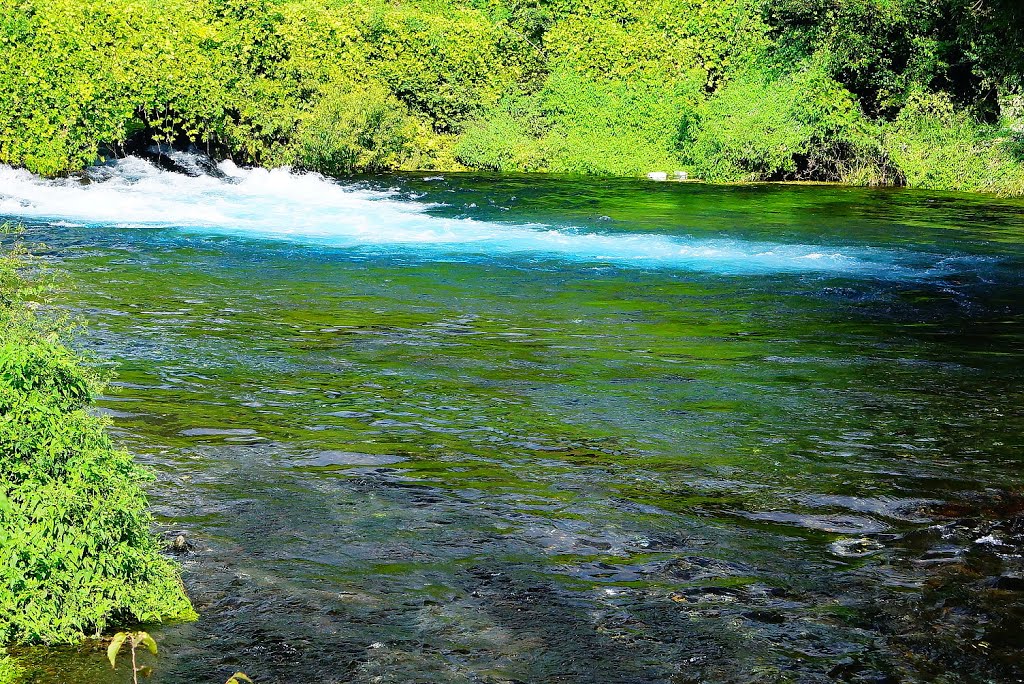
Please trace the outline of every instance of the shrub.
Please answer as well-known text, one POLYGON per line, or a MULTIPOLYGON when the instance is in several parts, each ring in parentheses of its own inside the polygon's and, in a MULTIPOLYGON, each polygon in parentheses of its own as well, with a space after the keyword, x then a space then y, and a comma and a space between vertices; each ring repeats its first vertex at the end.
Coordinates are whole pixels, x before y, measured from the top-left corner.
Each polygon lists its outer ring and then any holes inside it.
POLYGON ((0 160, 51 176, 80 169, 108 149, 118 153, 145 142, 195 143, 239 163, 272 166, 290 164, 336 173, 411 168, 461 168, 631 175, 686 160, 707 180, 817 179, 890 184, 903 179, 892 158, 900 158, 909 183, 930 187, 1015 190, 1022 145, 998 126, 1001 101, 992 94, 1019 92, 1024 50, 1020 3, 1013 0, 719 0, 424 0, 413 3, 354 0, 0 0, 0 160), (921 113, 915 96, 951 98, 956 121, 921 113), (373 100, 362 104, 345 94, 365 90, 373 100), (969 152, 957 157, 956 141, 969 141, 969 152))
POLYGON ((298 168, 334 176, 399 168, 411 153, 411 145, 417 130, 405 106, 380 86, 372 85, 364 89, 336 92, 325 97, 300 124, 294 145, 294 161, 298 168))
POLYGON ((634 83, 640 79, 652 85, 672 86, 680 81, 689 82, 698 71, 705 87, 714 88, 735 65, 743 63, 766 47, 766 28, 759 19, 755 2, 745 0, 592 0, 569 1, 559 20, 551 28, 545 38, 552 72, 563 69, 594 79, 605 79, 634 83))
POLYGON ((884 143, 886 151, 901 171, 907 186, 958 191, 985 191, 1006 194, 1024 193, 1024 167, 1014 155, 1014 132, 978 122, 966 112, 957 109, 946 95, 918 93, 911 96, 907 105, 895 120, 885 128, 884 143))
POLYGON ((540 91, 532 95, 507 102, 465 132, 458 148, 460 158, 466 165, 505 171, 548 171, 562 173, 617 175, 637 175, 652 169, 674 169, 681 164, 678 146, 678 122, 685 112, 691 111, 699 99, 697 82, 655 85, 642 81, 635 82, 596 80, 568 71, 558 71, 551 74, 540 91))
POLYGON ((0 162, 22 165, 39 173, 54 174, 79 168, 96 160, 98 144, 124 141, 136 119, 165 137, 180 130, 198 138, 211 135, 214 123, 224 118, 231 63, 218 49, 216 25, 203 20, 211 16, 206 1, 176 0, 160 3, 135 3, 119 0, 0 0, 0 39, 5 59, 0 60, 0 162))
POLYGON ((362 37, 371 47, 370 64, 376 77, 411 108, 426 115, 439 132, 457 132, 468 119, 483 108, 492 105, 517 81, 519 75, 516 63, 506 64, 500 45, 506 36, 502 26, 492 22, 479 10, 457 5, 438 7, 407 5, 383 5, 376 10, 361 28, 362 37))
POLYGON ((0 281, 5 297, 0 313, 0 592, 0 643, 73 643, 116 622, 144 622, 195 617, 173 563, 160 554, 160 546, 150 531, 151 519, 141 484, 149 478, 127 452, 111 443, 104 420, 87 413, 92 397, 103 388, 99 379, 60 339, 59 330, 31 312, 24 299, 35 290, 17 277, 17 264, 9 257, 0 261, 0 281))
POLYGON ((551 170, 556 172, 619 175, 637 175, 653 169, 679 167, 678 134, 678 121, 684 113, 693 107, 694 101, 685 86, 675 87, 671 84, 654 85, 643 82, 605 82, 585 80, 568 73, 554 73, 540 95, 545 116, 553 122, 547 138, 547 144, 551 170))
POLYGON ((799 179, 840 180, 853 169, 872 163, 884 168, 872 126, 861 112, 855 99, 848 91, 812 63, 795 72, 773 78, 762 72, 747 73, 724 86, 699 110, 694 118, 683 122, 681 136, 687 144, 686 152, 696 172, 703 178, 714 181, 799 179))
POLYGON ((15 684, 18 678, 19 671, 13 660, 8 656, 0 655, 0 684, 15 684))
POLYGON ((457 159, 466 165, 474 168, 506 172, 513 171, 522 172, 545 171, 549 170, 549 162, 544 148, 543 129, 536 129, 537 121, 514 102, 498 106, 484 118, 472 123, 460 137, 456 149, 457 159))

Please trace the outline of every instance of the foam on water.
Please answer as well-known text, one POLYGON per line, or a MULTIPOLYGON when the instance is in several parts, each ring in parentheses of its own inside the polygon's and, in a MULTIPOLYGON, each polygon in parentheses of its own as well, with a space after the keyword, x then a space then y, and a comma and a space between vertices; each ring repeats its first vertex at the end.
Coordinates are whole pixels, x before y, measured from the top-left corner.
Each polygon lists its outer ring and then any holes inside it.
POLYGON ((936 265, 913 268, 901 263, 896 252, 878 249, 755 242, 733 239, 698 239, 656 234, 604 233, 536 224, 506 224, 432 215, 430 205, 399 199, 395 194, 344 185, 315 174, 297 174, 286 170, 240 169, 228 160, 218 166, 224 177, 205 175, 191 176, 163 170, 144 160, 132 156, 117 163, 92 169, 85 178, 46 180, 21 170, 0 165, 0 216, 49 221, 65 226, 166 227, 188 231, 280 239, 338 247, 416 251, 424 256, 481 255, 487 256, 534 255, 585 262, 745 274, 780 272, 829 272, 890 278, 919 277, 937 273, 936 265))

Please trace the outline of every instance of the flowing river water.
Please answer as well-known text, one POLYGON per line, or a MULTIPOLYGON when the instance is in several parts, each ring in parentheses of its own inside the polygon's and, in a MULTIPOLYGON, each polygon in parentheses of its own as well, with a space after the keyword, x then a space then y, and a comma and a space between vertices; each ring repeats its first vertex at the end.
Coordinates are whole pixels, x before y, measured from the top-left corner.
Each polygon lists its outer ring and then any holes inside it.
MULTIPOLYGON (((162 650, 152 681, 168 684, 219 683, 241 668, 259 684, 333 682, 622 682, 1011 682, 1024 676, 1024 201, 818 186, 721 187, 539 176, 409 175, 336 183, 317 176, 240 169, 178 154, 179 174, 134 157, 56 182, 0 167, 0 218, 25 224, 27 240, 69 276, 57 302, 90 323, 77 342, 101 363, 116 363, 118 378, 100 404, 118 438, 157 474, 150 493, 162 534, 188 536, 183 577, 202 619, 152 628, 162 650)), ((34 682, 125 682, 105 662, 102 643, 75 648, 22 650, 34 682)))

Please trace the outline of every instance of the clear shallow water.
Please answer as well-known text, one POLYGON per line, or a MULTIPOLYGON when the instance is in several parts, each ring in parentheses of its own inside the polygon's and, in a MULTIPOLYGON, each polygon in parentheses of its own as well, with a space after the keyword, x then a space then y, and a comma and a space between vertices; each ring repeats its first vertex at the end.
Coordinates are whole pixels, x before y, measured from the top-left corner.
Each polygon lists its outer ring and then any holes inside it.
MULTIPOLYGON (((185 531, 196 547, 182 559, 201 621, 156 629, 163 651, 155 682, 221 682, 238 668, 262 682, 468 682, 1011 681, 1022 677, 1022 451, 1024 348, 1024 204, 980 198, 824 187, 713 187, 537 177, 397 177, 337 185, 317 178, 223 168, 225 178, 172 175, 131 159, 82 179, 45 183, 19 172, 0 170, 0 213, 22 221, 72 278, 63 302, 92 323, 81 344, 119 364, 119 391, 101 403, 122 439, 159 473, 152 498, 167 532, 185 531)), ((37 681, 110 681, 100 648, 36 653, 37 681)))

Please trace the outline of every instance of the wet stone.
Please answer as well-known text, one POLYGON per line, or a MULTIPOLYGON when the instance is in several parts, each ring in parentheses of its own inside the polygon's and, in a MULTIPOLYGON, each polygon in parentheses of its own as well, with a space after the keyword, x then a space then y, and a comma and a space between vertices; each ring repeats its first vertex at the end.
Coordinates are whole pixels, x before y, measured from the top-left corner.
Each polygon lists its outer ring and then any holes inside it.
POLYGON ((176 555, 181 555, 189 553, 196 549, 195 544, 188 539, 187 533, 176 531, 167 532, 162 535, 165 545, 166 550, 170 553, 176 555))
POLYGON ((754 610, 743 613, 743 617, 758 622, 770 624, 782 624, 786 622, 786 616, 779 612, 763 610, 754 610))

